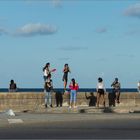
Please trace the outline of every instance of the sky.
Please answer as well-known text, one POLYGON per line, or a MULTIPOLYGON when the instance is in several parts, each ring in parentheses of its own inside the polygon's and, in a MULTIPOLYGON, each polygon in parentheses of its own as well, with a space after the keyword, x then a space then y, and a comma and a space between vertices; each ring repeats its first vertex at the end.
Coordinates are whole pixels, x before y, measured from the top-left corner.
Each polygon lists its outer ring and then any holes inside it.
POLYGON ((50 62, 52 68, 57 68, 56 72, 52 74, 53 84, 55 88, 63 88, 63 83, 62 79, 63 71, 63 67, 65 63, 68 63, 71 70, 68 83, 69 83, 71 78, 75 78, 81 88, 95 88, 96 86, 98 77, 102 77, 107 88, 109 88, 115 77, 118 77, 121 84, 122 88, 137 88, 137 83, 140 79, 140 35, 140 1, 130 0, 55 0, 1 0, 0 3, 0 75, 0 88, 7 88, 11 79, 14 79, 19 88, 43 88, 43 73, 42 69, 47 62, 50 62))

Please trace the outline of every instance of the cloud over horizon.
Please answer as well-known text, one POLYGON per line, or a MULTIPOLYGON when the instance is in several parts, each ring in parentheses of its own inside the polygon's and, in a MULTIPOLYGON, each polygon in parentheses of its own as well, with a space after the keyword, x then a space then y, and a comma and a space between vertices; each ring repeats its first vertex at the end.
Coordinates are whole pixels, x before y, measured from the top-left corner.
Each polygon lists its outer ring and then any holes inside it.
POLYGON ((101 33, 99 34, 103 33, 106 33, 108 31, 107 28, 103 27, 101 28, 97 28, 96 31, 95 29, 96 33, 101 33))
POLYGON ((89 48, 85 47, 75 46, 71 46, 67 47, 63 47, 57 48, 64 51, 74 51, 87 50, 89 48))
POLYGON ((57 32, 57 28, 54 26, 52 26, 47 24, 35 23, 37 24, 30 23, 32 24, 27 24, 23 26, 16 30, 16 33, 15 31, 14 35, 19 36, 29 37, 34 36, 41 35, 45 36, 46 35, 51 35, 57 32))
POLYGON ((135 17, 140 18, 140 3, 139 3, 132 5, 125 10, 124 13, 125 16, 135 17))

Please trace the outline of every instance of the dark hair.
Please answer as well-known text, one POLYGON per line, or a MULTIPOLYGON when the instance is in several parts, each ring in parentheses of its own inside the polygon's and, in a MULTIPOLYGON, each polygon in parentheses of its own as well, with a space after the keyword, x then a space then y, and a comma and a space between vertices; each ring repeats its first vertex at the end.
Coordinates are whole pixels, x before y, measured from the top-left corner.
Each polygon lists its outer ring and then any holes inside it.
POLYGON ((115 81, 118 81, 118 78, 115 78, 115 81))
POLYGON ((13 84, 14 82, 13 78, 10 82, 11 83, 13 84))
POLYGON ((47 63, 46 64, 43 68, 43 71, 45 71, 46 67, 47 69, 50 64, 49 62, 47 63))
POLYGON ((64 67, 68 66, 68 64, 65 64, 64 67))
POLYGON ((71 80, 74 88, 75 88, 75 79, 74 78, 71 80))
POLYGON ((103 80, 100 76, 98 79, 98 82, 102 82, 103 80))

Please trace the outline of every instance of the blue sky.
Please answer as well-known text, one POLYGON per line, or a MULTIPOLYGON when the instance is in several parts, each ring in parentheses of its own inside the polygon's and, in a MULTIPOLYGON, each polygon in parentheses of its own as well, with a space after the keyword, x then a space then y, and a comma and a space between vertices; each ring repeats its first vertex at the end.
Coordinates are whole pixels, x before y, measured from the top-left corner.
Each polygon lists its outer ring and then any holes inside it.
POLYGON ((16 0, 10 1, 0 1, 0 62, 1 66, 0 75, 0 88, 8 87, 9 81, 14 78, 19 88, 34 88, 43 87, 43 75, 42 68, 47 62, 51 62, 51 67, 57 69, 56 73, 53 74, 53 79, 54 87, 63 87, 62 76, 63 75, 62 71, 64 63, 68 63, 71 69, 71 73, 68 78, 70 79, 74 77, 82 88, 92 88, 96 87, 97 79, 99 76, 103 77, 106 87, 110 87, 115 77, 118 77, 121 83, 122 87, 135 87, 140 78, 139 62, 140 58, 139 51, 140 53, 140 2, 133 0, 99 0, 101 1, 93 0, 50 0, 16 0))

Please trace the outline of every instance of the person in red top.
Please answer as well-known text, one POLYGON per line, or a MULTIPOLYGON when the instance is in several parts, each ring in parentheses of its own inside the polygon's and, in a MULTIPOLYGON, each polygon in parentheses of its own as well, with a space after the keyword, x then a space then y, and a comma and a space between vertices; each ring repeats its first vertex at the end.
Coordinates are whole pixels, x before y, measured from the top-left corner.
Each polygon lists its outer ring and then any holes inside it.
POLYGON ((73 103, 74 107, 75 109, 76 107, 76 97, 77 93, 76 92, 79 88, 78 83, 76 83, 74 77, 71 81, 70 86, 69 84, 70 91, 71 89, 70 96, 70 104, 69 108, 73 107, 72 106, 73 103))

